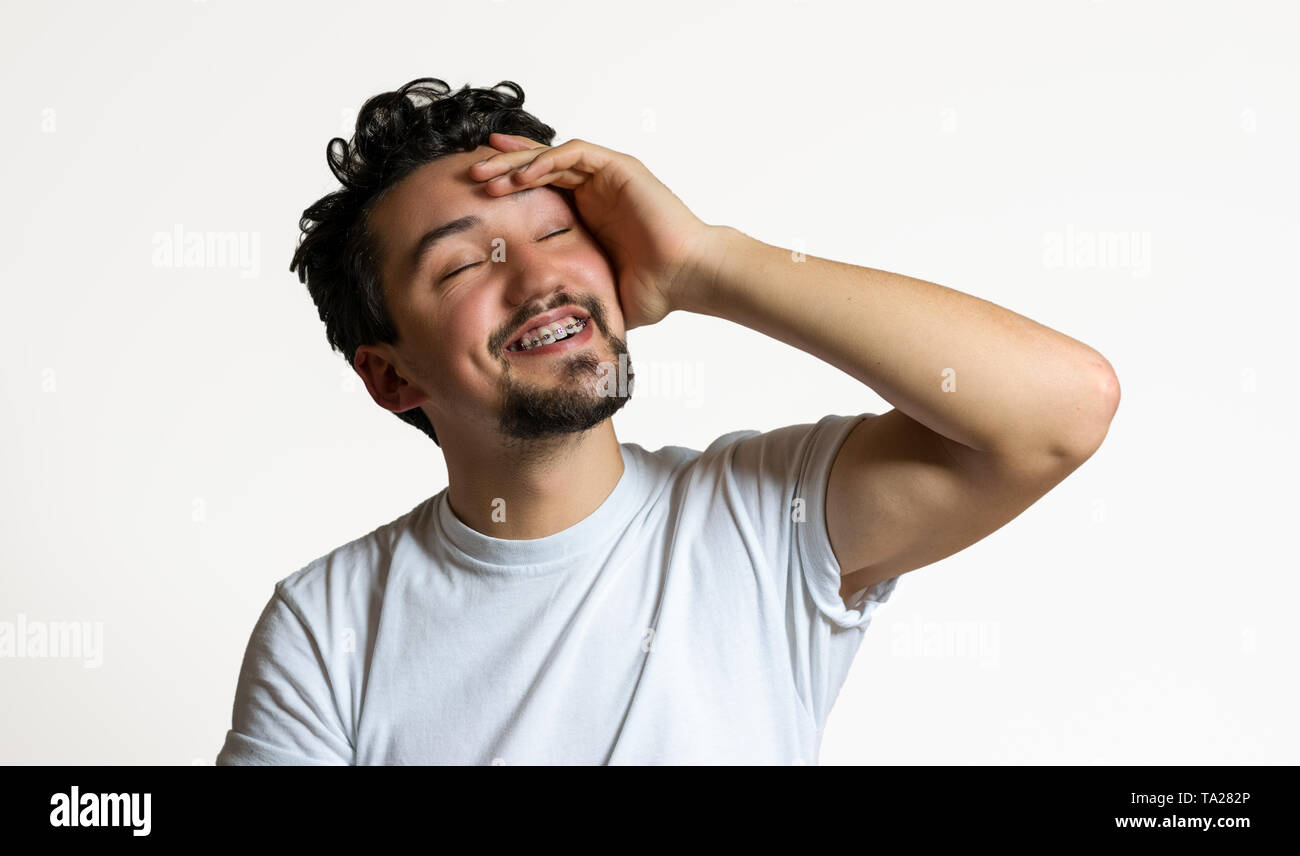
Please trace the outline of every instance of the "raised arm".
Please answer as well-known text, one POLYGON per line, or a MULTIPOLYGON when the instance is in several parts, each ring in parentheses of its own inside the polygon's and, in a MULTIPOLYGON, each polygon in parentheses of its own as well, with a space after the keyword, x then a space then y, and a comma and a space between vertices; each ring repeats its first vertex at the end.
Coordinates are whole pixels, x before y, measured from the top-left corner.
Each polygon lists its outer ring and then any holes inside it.
POLYGON ((714 226, 694 280, 675 291, 675 307, 727 319, 797 347, 837 367, 871 388, 896 408, 857 426, 842 446, 831 473, 826 500, 828 530, 845 579, 843 594, 945 557, 990 534, 1023 511, 1094 453, 1106 434, 1121 395, 1114 370, 1099 352, 1072 338, 983 299, 916 278, 799 254, 764 243, 730 227, 714 226))

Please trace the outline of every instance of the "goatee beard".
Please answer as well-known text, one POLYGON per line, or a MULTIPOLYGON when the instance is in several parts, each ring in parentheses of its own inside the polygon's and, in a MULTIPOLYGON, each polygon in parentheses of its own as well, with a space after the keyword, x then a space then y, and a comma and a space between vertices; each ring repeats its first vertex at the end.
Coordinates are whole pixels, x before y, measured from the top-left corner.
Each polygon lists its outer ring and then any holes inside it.
POLYGON ((605 335, 614 356, 614 364, 603 363, 589 348, 558 358, 563 362, 558 370, 565 379, 550 388, 515 379, 508 367, 502 376, 502 403, 499 424, 501 433, 508 439, 525 442, 557 438, 585 431, 609 418, 627 403, 631 395, 633 373, 625 341, 615 336, 605 335), (625 369, 627 382, 612 384, 618 394, 604 395, 600 390, 610 387, 609 374, 620 370, 620 365, 625 369))

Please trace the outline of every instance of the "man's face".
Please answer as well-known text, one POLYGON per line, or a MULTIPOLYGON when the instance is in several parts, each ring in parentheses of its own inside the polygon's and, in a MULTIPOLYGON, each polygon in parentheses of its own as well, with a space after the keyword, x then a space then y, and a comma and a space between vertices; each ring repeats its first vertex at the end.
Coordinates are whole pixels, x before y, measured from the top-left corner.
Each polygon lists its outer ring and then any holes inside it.
POLYGON ((369 225, 379 247, 379 266, 387 307, 399 334, 399 345, 364 346, 358 350, 356 366, 376 400, 395 412, 422 405, 443 440, 463 425, 465 431, 497 430, 505 440, 526 440, 587 430, 610 416, 626 402, 626 396, 614 395, 619 355, 626 353, 624 324, 611 265, 602 248, 583 226, 565 190, 546 186, 495 197, 467 175, 469 165, 498 151, 484 145, 475 151, 446 156, 421 167, 393 187, 373 209, 369 225), (516 351, 520 334, 530 333, 557 310, 559 315, 547 327, 550 344, 516 351), (462 218, 477 218, 430 241, 425 235, 462 218), (402 388, 394 373, 411 385, 402 388))

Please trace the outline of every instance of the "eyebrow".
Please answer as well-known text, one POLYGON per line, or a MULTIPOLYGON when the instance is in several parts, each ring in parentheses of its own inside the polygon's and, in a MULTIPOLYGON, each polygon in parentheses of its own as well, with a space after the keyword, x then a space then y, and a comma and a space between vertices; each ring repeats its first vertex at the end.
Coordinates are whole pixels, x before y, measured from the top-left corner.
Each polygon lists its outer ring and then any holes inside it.
MULTIPOLYGON (((411 255, 411 271, 419 271, 426 258, 438 243, 447 238, 482 226, 483 222, 481 218, 475 215, 466 215, 429 230, 417 242, 411 255)), ((512 192, 505 197, 517 200, 544 188, 544 185, 512 192)))

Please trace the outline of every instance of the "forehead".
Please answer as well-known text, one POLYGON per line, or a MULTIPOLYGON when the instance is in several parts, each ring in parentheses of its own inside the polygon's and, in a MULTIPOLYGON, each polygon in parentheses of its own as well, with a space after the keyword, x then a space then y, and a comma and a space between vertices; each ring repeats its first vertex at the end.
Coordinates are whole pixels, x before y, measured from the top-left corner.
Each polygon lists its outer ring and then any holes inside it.
POLYGON ((508 215, 518 210, 535 216, 569 204, 568 198, 560 189, 544 185, 529 192, 517 192, 498 197, 488 194, 483 182, 476 181, 467 175, 470 165, 499 151, 483 145, 474 151, 451 154, 419 167, 388 190, 371 211, 369 225, 379 247, 384 280, 400 282, 413 273, 413 254, 421 238, 427 232, 465 215, 476 215, 490 225, 493 217, 508 215))

